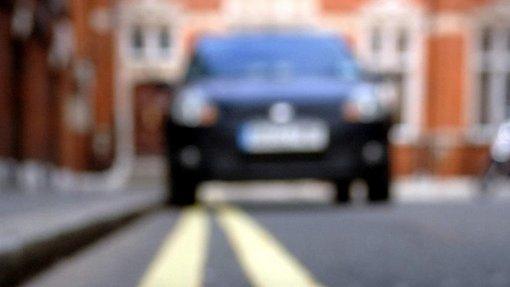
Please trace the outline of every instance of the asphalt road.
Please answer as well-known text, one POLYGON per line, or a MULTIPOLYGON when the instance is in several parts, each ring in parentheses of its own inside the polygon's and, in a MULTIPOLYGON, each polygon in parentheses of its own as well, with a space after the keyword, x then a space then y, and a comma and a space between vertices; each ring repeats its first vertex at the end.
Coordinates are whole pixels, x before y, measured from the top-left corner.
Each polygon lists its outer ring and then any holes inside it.
POLYGON ((145 217, 57 264, 28 282, 26 286, 124 286, 313 286, 472 286, 510 286, 510 200, 489 200, 445 203, 399 203, 377 206, 358 205, 350 206, 337 206, 326 203, 244 203, 199 207, 183 210, 164 210, 145 217))

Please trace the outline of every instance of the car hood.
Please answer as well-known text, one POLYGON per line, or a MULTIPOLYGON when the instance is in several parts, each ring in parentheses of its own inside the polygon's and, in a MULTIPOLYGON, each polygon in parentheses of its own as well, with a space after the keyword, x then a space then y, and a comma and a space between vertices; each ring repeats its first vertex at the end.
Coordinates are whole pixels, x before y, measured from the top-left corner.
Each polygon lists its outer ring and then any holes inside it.
POLYGON ((259 78, 231 79, 209 79, 196 82, 192 85, 191 88, 200 90, 207 98, 216 102, 233 103, 258 103, 272 101, 309 102, 316 103, 322 101, 327 102, 336 101, 340 101, 351 94, 355 88, 365 84, 359 81, 343 81, 336 78, 312 77, 301 78, 283 79, 274 80, 259 78))

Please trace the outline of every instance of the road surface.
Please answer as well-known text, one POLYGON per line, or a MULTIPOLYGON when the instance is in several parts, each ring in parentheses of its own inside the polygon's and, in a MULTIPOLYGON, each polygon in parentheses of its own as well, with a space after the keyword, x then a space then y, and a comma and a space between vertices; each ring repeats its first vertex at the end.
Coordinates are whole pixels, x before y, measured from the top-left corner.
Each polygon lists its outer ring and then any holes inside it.
POLYGON ((490 200, 485 201, 403 202, 377 206, 363 205, 338 206, 325 202, 262 202, 212 203, 181 210, 169 209, 156 212, 138 220, 51 267, 28 282, 25 286, 124 286, 370 286, 510 286, 510 201, 506 199, 490 200))

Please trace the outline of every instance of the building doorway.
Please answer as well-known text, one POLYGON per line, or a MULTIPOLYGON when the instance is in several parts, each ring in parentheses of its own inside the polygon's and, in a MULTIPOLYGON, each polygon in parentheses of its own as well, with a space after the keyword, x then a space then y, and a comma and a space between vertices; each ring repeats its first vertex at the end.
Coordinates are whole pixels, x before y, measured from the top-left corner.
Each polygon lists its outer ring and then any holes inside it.
POLYGON ((155 83, 143 83, 135 87, 135 97, 134 101, 135 119, 135 144, 137 156, 159 156, 164 154, 164 121, 168 113, 171 99, 173 96, 173 89, 169 84, 155 83))

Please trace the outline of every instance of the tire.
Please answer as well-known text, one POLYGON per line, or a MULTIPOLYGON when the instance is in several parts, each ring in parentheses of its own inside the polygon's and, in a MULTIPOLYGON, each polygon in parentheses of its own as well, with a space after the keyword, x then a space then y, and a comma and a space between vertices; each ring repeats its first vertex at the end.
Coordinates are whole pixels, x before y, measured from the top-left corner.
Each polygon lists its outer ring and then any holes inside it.
POLYGON ((169 201, 170 205, 175 206, 183 207, 193 205, 196 203, 196 189, 198 184, 195 182, 185 182, 187 183, 177 181, 170 185, 171 191, 170 190, 169 201))
POLYGON ((196 203, 196 197, 197 187, 199 183, 197 180, 181 171, 176 168, 169 172, 167 188, 168 188, 167 195, 167 205, 172 206, 184 207, 192 205, 196 203))
POLYGON ((372 173, 366 180, 367 185, 368 189, 368 200, 373 203, 380 202, 388 202, 390 199, 390 179, 389 172, 388 168, 385 168, 381 171, 372 173))
POLYGON ((350 194, 350 190, 351 180, 346 179, 343 179, 339 180, 335 180, 336 193, 335 196, 335 203, 340 204, 348 203, 351 199, 350 194))

